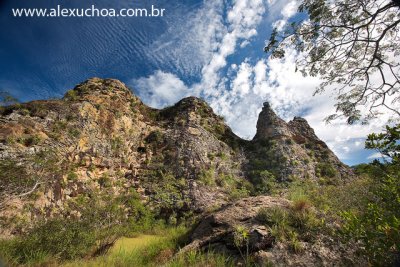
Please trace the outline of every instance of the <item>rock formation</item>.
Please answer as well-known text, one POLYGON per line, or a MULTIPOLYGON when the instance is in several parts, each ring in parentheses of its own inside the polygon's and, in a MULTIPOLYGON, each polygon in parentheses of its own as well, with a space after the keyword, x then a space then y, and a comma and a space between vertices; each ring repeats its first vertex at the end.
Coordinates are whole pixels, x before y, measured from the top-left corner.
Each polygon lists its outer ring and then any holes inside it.
POLYGON ((259 116, 257 124, 257 132, 251 143, 255 147, 248 157, 254 161, 260 162, 265 164, 264 168, 272 172, 279 181, 288 181, 298 178, 308 178, 312 179, 329 178, 333 183, 333 178, 339 180, 351 176, 351 172, 334 154, 323 141, 316 136, 313 130, 305 119, 298 117, 287 123, 276 115, 267 102, 266 102, 259 116))
POLYGON ((134 190, 145 203, 158 210, 161 216, 180 215, 187 211, 202 212, 221 206, 250 194, 264 193, 264 183, 275 182, 289 182, 295 179, 306 179, 336 183, 351 175, 350 169, 339 161, 324 143, 316 137, 315 133, 304 119, 296 118, 288 123, 279 118, 266 102, 257 124, 257 133, 252 141, 244 140, 235 135, 219 116, 202 100, 194 97, 185 98, 173 106, 159 110, 148 107, 122 83, 118 80, 93 78, 68 91, 62 100, 35 101, 0 108, 0 169, 1 175, 0 194, 2 235, 11 235, 23 230, 22 226, 16 227, 15 221, 27 223, 47 217, 64 216, 81 216, 74 208, 77 204, 98 194, 118 196, 134 190))

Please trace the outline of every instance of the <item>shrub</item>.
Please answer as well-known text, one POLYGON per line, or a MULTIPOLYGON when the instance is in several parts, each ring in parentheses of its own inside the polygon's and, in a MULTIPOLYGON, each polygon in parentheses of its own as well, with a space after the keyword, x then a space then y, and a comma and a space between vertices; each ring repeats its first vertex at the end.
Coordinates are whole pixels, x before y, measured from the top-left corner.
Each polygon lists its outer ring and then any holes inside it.
POLYGON ((355 240, 362 243, 365 248, 364 252, 372 262, 377 265, 385 265, 390 266, 398 255, 400 247, 400 169, 397 165, 397 172, 388 171, 387 167, 382 166, 381 170, 371 189, 374 198, 366 204, 363 209, 364 212, 359 213, 349 210, 342 213, 342 217, 345 222, 342 233, 345 238, 351 240, 355 240))
POLYGON ((300 200, 295 202, 294 203, 291 209, 290 216, 290 225, 294 227, 300 231, 313 231, 317 229, 319 225, 319 223, 314 212, 307 201, 300 200))
POLYGON ((267 170, 263 170, 261 171, 255 171, 251 172, 250 176, 251 182, 254 186, 255 193, 258 194, 269 194, 274 193, 275 189, 277 189, 279 186, 276 179, 274 174, 273 174, 267 170))
POLYGON ((227 156, 225 153, 220 151, 220 152, 217 153, 217 157, 218 157, 222 160, 224 161, 227 160, 228 157, 227 156))
POLYGON ((74 137, 72 138, 76 138, 79 137, 80 133, 80 132, 81 131, 76 128, 70 128, 68 131, 69 136, 74 137))
POLYGON ((39 144, 41 142, 41 138, 39 136, 35 135, 31 136, 27 137, 29 138, 24 139, 24 145, 27 146, 31 146, 39 144))
POLYGON ((74 101, 78 100, 79 97, 78 96, 77 91, 73 90, 68 90, 64 97, 64 98, 69 101, 74 101))
POLYGON ((318 163, 316 167, 316 172, 319 173, 319 176, 324 177, 332 178, 336 176, 337 175, 337 171, 336 170, 331 164, 327 163, 318 163))
POLYGON ((112 185, 112 181, 108 175, 109 174, 104 173, 99 179, 98 182, 100 186, 104 188, 111 187, 112 185))
POLYGON ((181 211, 191 202, 186 193, 188 189, 187 188, 188 186, 186 180, 181 178, 177 178, 170 173, 163 173, 161 172, 151 177, 153 180, 149 189, 151 192, 150 201, 155 208, 155 213, 160 215, 163 219, 168 219, 172 213, 176 212, 178 221, 179 221, 181 211))
POLYGON ((157 130, 153 131, 145 138, 145 140, 148 143, 154 143, 158 144, 162 142, 163 140, 163 133, 161 131, 157 130))
POLYGON ((241 188, 233 188, 230 192, 230 199, 232 200, 236 200, 249 196, 249 190, 244 187, 239 187, 241 188))
POLYGON ((211 161, 215 159, 215 154, 213 153, 208 153, 207 157, 208 157, 211 161))
POLYGON ((257 220, 266 225, 287 225, 289 216, 288 215, 288 211, 284 208, 278 207, 275 207, 271 208, 261 208, 258 212, 256 218, 257 220))
POLYGON ((372 196, 367 195, 366 200, 361 208, 362 212, 356 212, 353 210, 349 210, 342 213, 345 223, 343 229, 343 233, 346 238, 360 243, 365 248, 363 252, 375 266, 387 266, 396 265, 395 261, 399 261, 400 249, 400 123, 392 127, 387 126, 383 133, 374 134, 369 134, 365 144, 367 149, 374 149, 386 157, 383 162, 375 161, 368 165, 363 165, 358 168, 358 172, 369 176, 372 181, 368 191, 372 196))
POLYGON ((234 228, 233 236, 234 240, 234 244, 238 250, 241 256, 245 263, 246 266, 249 261, 249 237, 250 239, 248 228, 247 230, 244 226, 238 225, 234 228))
POLYGON ((18 264, 38 262, 48 257, 54 257, 62 259, 71 259, 85 255, 95 244, 96 239, 92 230, 86 222, 82 222, 70 220, 54 219, 47 222, 39 224, 38 226, 30 230, 28 234, 23 237, 12 240, 7 242, 3 241, 4 254, 9 257, 18 264))
POLYGON ((26 116, 30 115, 30 111, 29 110, 25 108, 21 108, 20 110, 19 108, 19 113, 24 116, 26 116))
POLYGON ((226 130, 224 125, 222 124, 215 124, 214 126, 214 130, 217 136, 221 137, 222 136, 225 134, 225 130, 226 130))
POLYGON ((78 179, 78 175, 74 172, 72 171, 68 173, 67 178, 68 180, 73 181, 77 181, 78 179))
POLYGON ((298 234, 294 231, 289 231, 288 233, 290 249, 295 253, 299 253, 303 251, 304 249, 298 237, 298 234))

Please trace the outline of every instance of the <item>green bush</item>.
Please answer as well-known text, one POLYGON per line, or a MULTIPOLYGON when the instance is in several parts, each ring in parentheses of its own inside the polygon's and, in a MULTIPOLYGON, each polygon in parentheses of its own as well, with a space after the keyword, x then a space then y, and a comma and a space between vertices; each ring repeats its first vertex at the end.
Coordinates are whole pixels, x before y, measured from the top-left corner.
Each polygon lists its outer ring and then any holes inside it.
POLYGON ((65 94, 64 98, 69 101, 75 101, 79 99, 77 91, 74 90, 70 90, 65 94))
POLYGON ((289 216, 288 211, 284 208, 278 207, 275 207, 271 208, 261 208, 258 212, 256 218, 257 220, 266 225, 288 225, 289 220, 289 216))
POLYGON ((316 171, 319 175, 321 177, 325 177, 332 178, 336 176, 337 175, 337 171, 331 164, 327 163, 318 163, 316 167, 316 171))
POLYGON ((80 133, 81 133, 79 129, 75 128, 70 128, 68 131, 69 136, 75 138, 79 137, 80 133))
POLYGON ((99 179, 98 181, 99 185, 103 188, 107 188, 112 186, 112 181, 108 174, 104 173, 99 179))
POLYGON ((185 209, 190 201, 186 193, 188 189, 188 185, 186 180, 182 178, 177 178, 170 173, 164 173, 160 172, 151 177, 152 180, 149 189, 151 193, 149 200, 151 204, 155 208, 154 212, 163 218, 168 219, 172 213, 176 213, 179 221, 181 215, 181 211, 185 209))
POLYGON ((67 178, 69 181, 77 181, 78 179, 78 175, 74 172, 72 171, 68 173, 67 178))
POLYGON ((95 245, 96 239, 92 229, 86 222, 82 222, 70 220, 54 219, 47 222, 43 223, 32 229, 24 237, 20 237, 10 241, 2 241, 2 256, 12 261, 16 264, 34 263, 50 257, 62 259, 71 259, 85 255, 95 245))
POLYGON ((386 166, 378 164, 374 167, 380 171, 374 170, 369 170, 371 175, 376 174, 375 179, 371 188, 373 198, 367 202, 361 212, 349 210, 342 213, 342 217, 345 222, 342 232, 345 238, 361 242, 365 248, 364 252, 373 263, 379 265, 391 265, 394 259, 400 251, 400 166, 396 167, 390 164, 386 166))
POLYGON ((218 152, 216 156, 220 158, 220 159, 224 161, 228 159, 228 157, 225 153, 220 151, 221 152, 218 152))
POLYGON ((156 131, 152 131, 145 139, 146 142, 149 143, 160 143, 162 142, 164 137, 162 132, 158 130, 154 130, 156 131))
POLYGON ((234 188, 231 190, 229 195, 231 200, 236 200, 249 196, 249 190, 247 188, 243 187, 238 187, 240 188, 234 188))

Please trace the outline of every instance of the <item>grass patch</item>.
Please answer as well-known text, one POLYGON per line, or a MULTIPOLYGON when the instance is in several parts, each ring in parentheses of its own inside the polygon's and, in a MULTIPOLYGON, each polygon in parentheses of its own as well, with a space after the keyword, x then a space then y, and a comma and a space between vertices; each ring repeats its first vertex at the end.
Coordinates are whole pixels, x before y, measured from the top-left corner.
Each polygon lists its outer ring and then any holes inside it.
POLYGON ((184 267, 188 266, 197 267, 209 266, 218 267, 230 267, 237 266, 236 262, 230 257, 223 254, 216 253, 212 251, 204 252, 193 250, 195 251, 189 251, 188 253, 180 255, 176 257, 165 265, 167 267, 184 267))
POLYGON ((159 228, 154 230, 148 234, 143 234, 128 238, 126 237, 119 239, 106 255, 101 256, 90 260, 79 260, 66 263, 62 266, 69 267, 80 266, 159 266, 167 263, 173 256, 185 240, 188 229, 182 226, 167 228, 159 228))

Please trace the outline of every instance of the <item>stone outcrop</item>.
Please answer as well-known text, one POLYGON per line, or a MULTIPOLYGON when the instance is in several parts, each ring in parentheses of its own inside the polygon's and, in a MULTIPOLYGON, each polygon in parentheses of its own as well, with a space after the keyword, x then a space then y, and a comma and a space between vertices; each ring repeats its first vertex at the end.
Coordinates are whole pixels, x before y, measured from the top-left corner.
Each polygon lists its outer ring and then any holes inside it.
POLYGON ((290 130, 286 122, 277 116, 273 110, 268 102, 265 102, 262 110, 259 116, 257 123, 257 131, 254 140, 258 140, 267 139, 267 140, 276 138, 289 137, 290 139, 291 134, 290 130))

